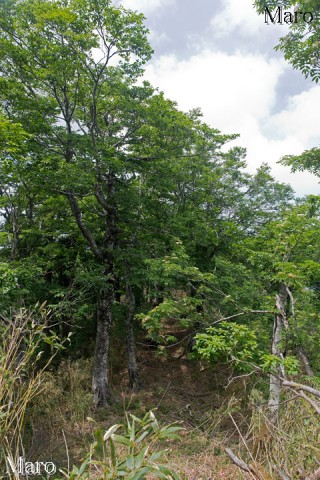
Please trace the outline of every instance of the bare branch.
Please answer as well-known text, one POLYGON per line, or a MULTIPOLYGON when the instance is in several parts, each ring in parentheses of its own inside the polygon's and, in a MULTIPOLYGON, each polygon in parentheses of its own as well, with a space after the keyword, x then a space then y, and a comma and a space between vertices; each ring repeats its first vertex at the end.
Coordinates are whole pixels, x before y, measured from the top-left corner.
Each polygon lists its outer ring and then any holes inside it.
POLYGON ((261 480, 261 478, 257 473, 255 469, 251 465, 247 465, 244 461, 238 458, 230 448, 225 448, 225 451, 228 456, 235 465, 245 472, 250 473, 255 480, 261 480))
POLYGON ((246 310, 248 311, 243 311, 237 314, 232 315, 228 317, 224 317, 220 320, 218 321, 224 321, 244 315, 249 314, 274 314, 274 312, 273 311, 265 310, 246 310))
POLYGON ((97 244, 92 234, 85 224, 83 223, 82 218, 82 213, 75 195, 74 192, 66 192, 66 196, 68 200, 73 214, 77 224, 81 232, 89 244, 90 248, 97 260, 102 261, 103 257, 102 253, 97 244))
POLYGON ((250 472, 252 471, 246 463, 238 458, 233 452, 231 449, 227 448, 225 448, 225 451, 234 464, 236 465, 242 470, 246 472, 250 472))
POLYGON ((320 405, 313 400, 309 397, 301 390, 298 395, 303 398, 310 404, 312 405, 312 406, 320 416, 320 405))
POLYGON ((276 472, 279 476, 281 479, 282 480, 292 480, 290 479, 292 478, 287 475, 281 470, 276 466, 273 465, 272 467, 276 472))
POLYGON ((298 349, 298 357, 299 357, 307 375, 311 377, 314 377, 314 373, 312 368, 309 362, 309 360, 304 351, 301 345, 298 349))
POLYGON ((297 383, 292 381, 284 380, 283 382, 283 386, 286 387, 290 387, 294 389, 301 390, 309 393, 319 398, 320 398, 320 391, 313 388, 309 386, 297 383))

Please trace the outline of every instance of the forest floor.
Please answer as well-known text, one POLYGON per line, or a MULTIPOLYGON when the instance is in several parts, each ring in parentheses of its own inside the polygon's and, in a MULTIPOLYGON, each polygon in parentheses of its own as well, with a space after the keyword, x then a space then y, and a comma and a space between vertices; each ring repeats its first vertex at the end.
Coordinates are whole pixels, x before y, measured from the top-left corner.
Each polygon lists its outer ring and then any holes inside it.
MULTIPOLYGON (((91 360, 82 359, 72 362, 62 362, 57 372, 48 374, 44 386, 44 391, 35 402, 33 414, 29 420, 30 429, 28 459, 44 458, 54 462, 58 467, 67 468, 68 463, 78 465, 89 449, 95 429, 99 426, 105 429, 116 423, 123 421, 126 413, 132 413, 140 417, 152 409, 161 424, 180 422, 183 428, 180 441, 171 442, 166 461, 186 480, 239 479, 244 477, 237 467, 231 464, 224 451, 225 446, 232 446, 236 449, 239 444, 239 435, 237 428, 242 430, 248 427, 245 423, 248 416, 246 385, 241 378, 230 382, 226 368, 221 366, 214 370, 204 367, 198 362, 188 359, 180 345, 168 349, 162 354, 150 346, 145 341, 138 344, 137 356, 141 385, 138 391, 132 393, 128 391, 125 363, 125 355, 119 345, 118 354, 113 352, 110 371, 113 384, 113 390, 116 401, 109 408, 94 412, 91 407, 92 398, 90 390, 91 360)), ((184 331, 174 332, 178 340, 185 335, 184 331)))

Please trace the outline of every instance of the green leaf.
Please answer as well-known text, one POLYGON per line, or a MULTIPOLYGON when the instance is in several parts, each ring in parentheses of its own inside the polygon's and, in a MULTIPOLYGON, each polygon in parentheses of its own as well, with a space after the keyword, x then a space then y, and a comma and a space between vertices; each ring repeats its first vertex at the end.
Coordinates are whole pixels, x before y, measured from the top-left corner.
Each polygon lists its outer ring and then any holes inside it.
POLYGON ((156 452, 155 452, 149 457, 148 458, 148 462, 152 463, 153 462, 154 462, 163 456, 167 451, 167 449, 163 450, 160 451, 156 452))
POLYGON ((145 431, 137 438, 136 443, 137 444, 141 443, 141 441, 145 439, 150 433, 150 432, 151 431, 147 430, 145 431))
POLYGON ((137 472, 133 472, 128 475, 127 474, 126 480, 137 480, 144 479, 147 474, 153 471, 153 468, 151 467, 145 466, 147 467, 144 467, 137 472))
POLYGON ((117 463, 116 458, 116 454, 114 444, 112 440, 112 438, 110 438, 109 441, 110 446, 111 458, 112 466, 115 467, 117 463))
POLYGON ((116 443, 122 444, 128 446, 132 445, 131 444, 130 440, 127 438, 126 437, 115 434, 112 434, 111 439, 116 443))
POLYGON ((129 469, 129 470, 133 470, 134 466, 134 456, 132 455, 128 455, 126 458, 126 464, 129 469))
POLYGON ((141 450, 136 456, 135 454, 134 461, 134 465, 136 469, 139 469, 141 466, 144 460, 149 448, 149 446, 147 446, 141 450))
POLYGON ((151 473, 154 473, 152 474, 158 477, 158 478, 167 480, 168 479, 167 475, 158 470, 155 470, 151 473))

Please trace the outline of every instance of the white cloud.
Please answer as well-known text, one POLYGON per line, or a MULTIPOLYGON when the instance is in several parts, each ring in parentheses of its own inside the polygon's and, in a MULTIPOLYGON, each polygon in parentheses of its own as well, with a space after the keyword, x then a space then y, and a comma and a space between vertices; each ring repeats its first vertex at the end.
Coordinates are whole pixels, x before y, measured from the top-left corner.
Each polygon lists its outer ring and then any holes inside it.
POLYGON ((320 104, 320 90, 318 86, 314 86, 308 90, 301 93, 290 98, 287 108, 272 117, 269 121, 278 131, 283 137, 291 135, 296 137, 309 147, 314 146, 309 144, 313 137, 319 137, 320 133, 320 109, 315 107, 320 104))
POLYGON ((261 27, 261 17, 258 16, 252 5, 251 0, 240 1, 238 0, 224 0, 224 8, 211 20, 211 24, 215 36, 224 36, 230 34, 235 28, 239 28, 249 34, 257 34, 261 27))
POLYGON ((168 4, 172 3, 173 0, 122 0, 121 3, 125 8, 129 8, 131 9, 140 11, 144 13, 149 13, 153 11, 161 8, 168 5, 168 4))
POLYGON ((149 37, 149 41, 152 47, 154 48, 164 44, 168 43, 170 40, 169 36, 165 33, 163 32, 159 33, 159 32, 151 28, 150 30, 149 37))
POLYGON ((275 100, 273 93, 279 77, 284 70, 285 64, 277 60, 266 61, 261 55, 243 55, 239 53, 229 55, 225 53, 207 50, 185 61, 179 61, 173 56, 164 56, 146 68, 146 76, 152 83, 159 85, 169 97, 178 101, 181 108, 187 110, 196 106, 200 106, 207 117, 215 123, 219 122, 220 128, 230 131, 237 129, 240 124, 246 123, 254 116, 259 118, 268 114, 275 100))
POLYGON ((261 27, 272 29, 274 34, 276 29, 280 36, 287 34, 288 29, 288 25, 264 25, 264 15, 258 15, 253 6, 253 0, 224 0, 223 9, 216 15, 215 15, 211 21, 212 32, 215 37, 223 37, 231 34, 235 29, 239 30, 247 36, 252 36, 261 34, 261 27))
POLYGON ((173 56, 164 56, 148 65, 145 76, 150 82, 164 91, 166 96, 177 101, 180 108, 186 110, 199 106, 204 114, 204 121, 225 133, 240 133, 240 137, 235 143, 247 148, 247 156, 248 168, 252 173, 263 161, 272 166, 272 171, 278 180, 291 183, 299 194, 319 193, 318 181, 308 173, 291 174, 289 167, 283 167, 277 164, 280 157, 289 154, 299 154, 305 149, 317 145, 316 140, 320 143, 320 113, 317 107, 320 102, 320 90, 316 87, 290 98, 288 106, 276 114, 271 113, 276 100, 276 88, 280 77, 288 66, 283 60, 268 60, 261 55, 242 54, 238 52, 231 55, 221 52, 206 50, 181 62, 173 56))

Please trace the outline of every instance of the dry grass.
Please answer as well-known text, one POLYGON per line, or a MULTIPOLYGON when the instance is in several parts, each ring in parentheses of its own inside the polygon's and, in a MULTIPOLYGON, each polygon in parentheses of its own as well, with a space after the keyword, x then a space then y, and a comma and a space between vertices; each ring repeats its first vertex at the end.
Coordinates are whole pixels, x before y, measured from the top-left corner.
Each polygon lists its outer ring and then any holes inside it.
POLYGON ((258 402, 259 393, 255 391, 253 395, 251 423, 246 433, 244 433, 237 447, 237 456, 244 460, 247 465, 253 465, 257 474, 257 478, 264 480, 283 478, 294 479, 302 479, 311 476, 320 466, 320 428, 319 415, 311 405, 293 392, 287 392, 283 399, 278 423, 276 425, 269 423, 267 407, 262 402, 258 402))
POLYGON ((126 385, 127 377, 124 360, 118 357, 112 367, 115 378, 122 380, 112 387, 118 401, 107 410, 93 412, 90 388, 91 382, 91 362, 87 360, 79 360, 73 363, 63 362, 55 373, 46 373, 42 392, 34 402, 33 414, 28 418, 33 429, 28 441, 30 458, 38 458, 41 451, 41 457, 49 458, 60 468, 67 468, 67 458, 64 434, 67 442, 70 463, 78 465, 88 450, 95 429, 99 426, 106 429, 111 425, 123 420, 125 413, 129 412, 141 417, 149 410, 154 410, 161 424, 180 421, 185 429, 180 443, 173 442, 170 446, 170 453, 167 460, 180 474, 182 478, 187 480, 196 479, 231 478, 235 479, 242 478, 237 469, 231 465, 224 453, 222 444, 226 441, 238 441, 238 436, 234 434, 234 429, 227 412, 232 412, 240 422, 243 418, 241 401, 219 386, 227 381, 223 370, 215 372, 210 370, 202 371, 199 365, 186 359, 177 359, 165 356, 158 357, 154 352, 139 350, 138 356, 142 386, 140 390, 134 393, 129 392, 126 385), (87 417, 93 417, 96 423, 88 421, 87 417))
POLYGON ((117 402, 108 409, 96 412, 92 410, 91 390, 91 361, 82 359, 72 363, 64 361, 55 373, 46 373, 41 394, 33 401, 33 414, 29 416, 30 431, 27 443, 31 457, 39 459, 39 451, 46 458, 50 458, 58 467, 67 468, 66 443, 70 462, 78 465, 89 449, 94 430, 99 426, 105 429, 123 420, 127 411, 141 417, 149 410, 154 410, 161 424, 179 420, 185 429, 180 443, 171 443, 167 461, 181 476, 183 480, 241 479, 249 477, 232 464, 224 452, 224 447, 229 446, 245 461, 255 461, 261 469, 263 480, 279 479, 271 465, 276 464, 293 479, 298 478, 298 470, 312 472, 320 453, 319 422, 310 405, 302 400, 289 397, 283 398, 281 421, 277 430, 262 432, 265 421, 264 399, 258 390, 253 391, 249 402, 250 389, 244 390, 242 383, 233 382, 232 391, 223 387, 227 385, 229 372, 225 372, 220 365, 218 371, 204 370, 196 363, 183 358, 179 359, 164 355, 159 357, 152 351, 141 349, 138 353, 142 389, 131 394, 126 387, 127 377, 124 358, 117 356, 111 366, 112 373, 117 382, 113 389, 117 402), (92 417, 96 422, 89 421, 87 417, 92 417))
POLYGON ((44 371, 53 359, 54 351, 40 368, 36 368, 37 362, 41 356, 40 345, 46 335, 45 331, 47 326, 47 313, 43 305, 31 311, 22 309, 10 318, 1 316, 0 371, 0 472, 6 472, 6 458, 10 458, 12 463, 16 464, 19 456, 24 454, 24 447, 22 439, 25 425, 25 418, 28 405, 41 392, 44 371))

